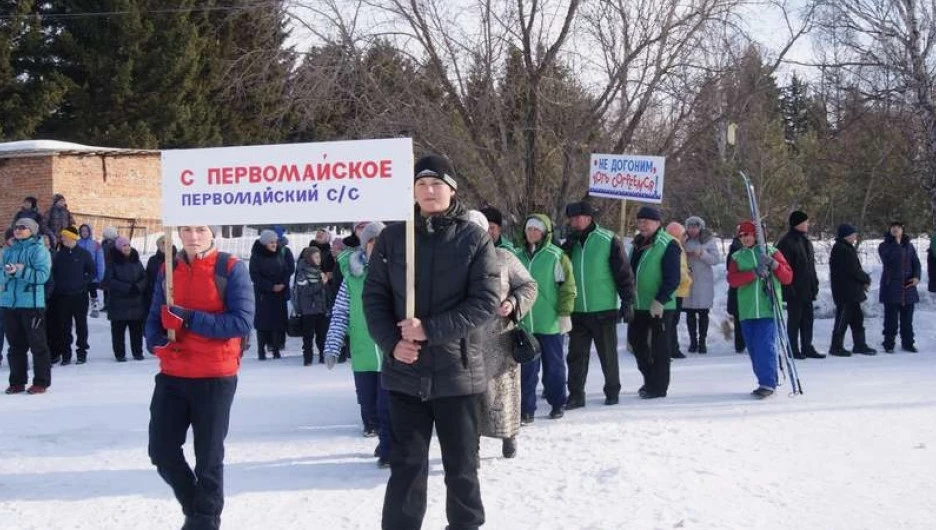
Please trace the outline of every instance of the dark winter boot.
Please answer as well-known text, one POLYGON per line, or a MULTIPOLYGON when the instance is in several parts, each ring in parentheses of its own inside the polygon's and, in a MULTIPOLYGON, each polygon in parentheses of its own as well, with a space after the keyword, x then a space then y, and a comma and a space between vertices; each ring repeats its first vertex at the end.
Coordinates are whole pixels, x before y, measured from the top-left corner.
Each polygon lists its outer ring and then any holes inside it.
POLYGON ((690 344, 688 348, 688 353, 697 353, 699 348, 697 329, 697 322, 696 313, 693 311, 689 311, 686 315, 687 325, 689 333, 690 344))
POLYGON ((517 448, 516 438, 513 437, 503 439, 502 444, 502 453, 505 458, 513 458, 516 456, 517 448))
POLYGON ((256 332, 257 338, 257 342, 258 360, 262 361, 266 360, 266 348, 267 344, 266 337, 266 332, 260 331, 259 330, 256 332))
POLYGON ((281 355, 279 349, 274 349, 273 352, 273 359, 281 359, 281 355))
POLYGON ((856 354, 867 355, 872 356, 877 354, 877 351, 866 344, 861 344, 861 345, 853 347, 853 353, 856 354))
POLYGON ((699 313, 698 342, 698 353, 703 354, 707 354, 707 347, 706 343, 707 339, 707 333, 709 325, 709 319, 708 310, 699 313))

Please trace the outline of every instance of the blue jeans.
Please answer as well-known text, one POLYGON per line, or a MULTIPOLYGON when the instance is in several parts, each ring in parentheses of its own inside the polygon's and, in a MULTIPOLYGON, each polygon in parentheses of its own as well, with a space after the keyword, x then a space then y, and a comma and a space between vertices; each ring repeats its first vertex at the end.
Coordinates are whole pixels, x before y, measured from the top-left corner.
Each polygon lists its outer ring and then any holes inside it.
POLYGON ((536 412, 537 386, 541 365, 544 373, 543 380, 547 402, 553 407, 562 407, 567 403, 566 382, 566 367, 563 357, 563 338, 561 334, 534 334, 541 347, 541 358, 535 361, 521 365, 521 414, 532 415, 536 412))
POLYGON ((777 353, 776 348, 777 330, 775 322, 772 318, 741 320, 742 330, 757 381, 760 387, 775 389, 778 383, 777 353))

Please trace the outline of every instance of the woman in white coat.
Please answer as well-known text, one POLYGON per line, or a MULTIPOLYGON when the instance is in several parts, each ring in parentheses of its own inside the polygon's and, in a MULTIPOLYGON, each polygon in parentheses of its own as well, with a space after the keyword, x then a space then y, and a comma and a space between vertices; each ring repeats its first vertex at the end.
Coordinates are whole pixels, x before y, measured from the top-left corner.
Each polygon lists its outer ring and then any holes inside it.
POLYGON ((696 216, 690 216, 685 222, 687 239, 684 246, 689 265, 692 282, 690 293, 683 301, 682 308, 686 314, 690 340, 689 352, 703 354, 707 353, 706 338, 709 325, 709 312, 714 302, 714 274, 713 267, 722 260, 715 240, 710 231, 706 230, 704 220, 696 216))

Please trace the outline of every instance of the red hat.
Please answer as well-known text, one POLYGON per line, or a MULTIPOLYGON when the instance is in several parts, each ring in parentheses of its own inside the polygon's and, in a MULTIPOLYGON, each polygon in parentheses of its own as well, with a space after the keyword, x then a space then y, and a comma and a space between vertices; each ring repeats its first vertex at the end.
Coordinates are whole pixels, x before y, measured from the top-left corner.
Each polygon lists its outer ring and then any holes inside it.
POLYGON ((756 228, 755 224, 751 221, 743 221, 738 224, 736 232, 738 236, 745 234, 756 234, 756 228))

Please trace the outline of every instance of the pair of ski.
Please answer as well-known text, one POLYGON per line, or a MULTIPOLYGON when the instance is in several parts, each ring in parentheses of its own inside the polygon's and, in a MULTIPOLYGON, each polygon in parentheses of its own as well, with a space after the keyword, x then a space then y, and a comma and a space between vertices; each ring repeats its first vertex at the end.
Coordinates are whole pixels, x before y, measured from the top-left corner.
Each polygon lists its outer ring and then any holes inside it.
MULTIPOLYGON (((778 359, 779 368, 791 385, 790 397, 803 393, 796 366, 792 348, 787 335, 785 322, 781 302, 781 296, 774 288, 774 283, 770 278, 771 273, 768 268, 768 277, 764 283, 764 287, 771 304, 774 322, 776 329, 777 345, 779 346, 778 359)), ((752 222, 755 226, 756 242, 756 252, 759 264, 767 258, 767 246, 760 213, 753 184, 744 172, 738 171, 744 182, 748 198, 752 222)))

